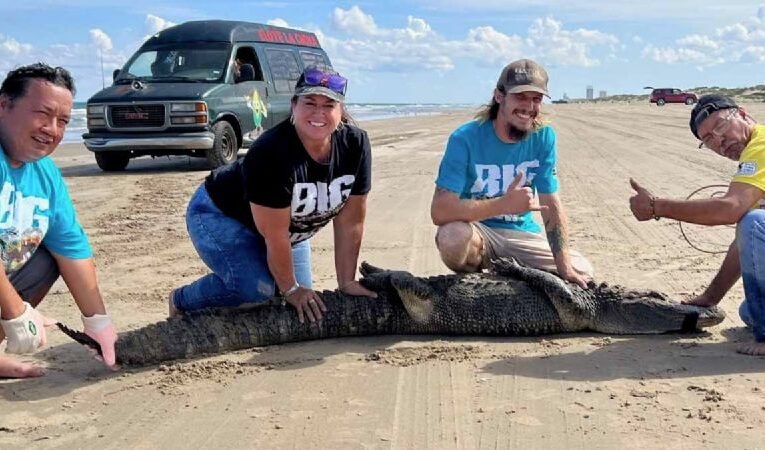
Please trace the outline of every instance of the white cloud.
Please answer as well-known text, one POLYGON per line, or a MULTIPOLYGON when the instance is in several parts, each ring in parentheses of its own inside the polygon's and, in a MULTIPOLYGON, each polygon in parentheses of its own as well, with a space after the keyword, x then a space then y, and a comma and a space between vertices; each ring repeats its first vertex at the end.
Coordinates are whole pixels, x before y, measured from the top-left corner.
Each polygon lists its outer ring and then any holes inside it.
POLYGON ((412 39, 417 39, 424 38, 432 34, 432 30, 429 24, 423 19, 417 18, 412 16, 408 16, 407 20, 408 24, 407 28, 403 31, 412 39))
POLYGON ((750 46, 743 50, 740 57, 740 61, 745 63, 760 64, 765 63, 765 47, 761 46, 750 46))
POLYGON ((95 29, 91 29, 89 32, 91 40, 94 46, 102 52, 107 52, 113 49, 113 44, 111 38, 102 30, 97 28, 95 29))
POLYGON ((285 20, 280 18, 276 18, 268 21, 267 22, 268 25, 280 27, 286 27, 284 28, 290 27, 289 23, 285 20))
POLYGON ((702 65, 708 65, 712 62, 706 54, 700 51, 684 48, 675 49, 671 48, 656 48, 652 46, 647 46, 643 51, 643 56, 655 61, 669 64, 680 63, 692 63, 702 65))
POLYGON ((155 34, 165 29, 176 25, 176 23, 170 21, 152 14, 147 14, 145 22, 147 27, 147 31, 150 36, 155 34))
POLYGON ((349 10, 344 10, 338 7, 334 8, 331 18, 331 23, 334 28, 340 31, 355 34, 373 36, 379 34, 380 32, 372 16, 365 13, 357 6, 352 6, 349 10))
POLYGON ((560 65, 589 67, 597 65, 601 62, 591 54, 594 47, 604 47, 609 49, 609 57, 614 59, 619 48, 619 41, 615 36, 595 30, 584 29, 566 30, 562 23, 551 17, 534 21, 526 36, 504 33, 490 26, 483 26, 470 29, 462 39, 448 39, 435 31, 424 19, 409 16, 405 28, 384 28, 377 25, 373 17, 356 5, 347 10, 335 8, 332 15, 332 27, 350 36, 345 38, 321 35, 320 40, 333 59, 335 66, 343 70, 350 69, 370 70, 382 68, 386 70, 401 72, 426 70, 449 71, 455 67, 457 57, 470 60, 477 64, 495 66, 525 56, 534 57, 542 62, 560 65))
POLYGON ((733 63, 762 63, 765 52, 765 6, 759 8, 756 16, 745 20, 718 28, 710 35, 692 34, 677 40, 674 47, 656 48, 649 46, 644 49, 643 56, 657 62, 671 64, 690 63, 705 67, 733 63))
POLYGON ((511 60, 518 59, 523 55, 525 43, 523 39, 517 36, 507 35, 498 31, 490 26, 484 26, 469 30, 465 40, 458 42, 454 42, 449 46, 454 49, 454 53, 459 56, 466 57, 472 56, 483 61, 487 65, 503 64, 511 60))
POLYGON ((614 52, 619 41, 615 36, 595 30, 580 29, 572 31, 564 30, 562 22, 558 21, 551 17, 547 17, 543 19, 536 19, 530 28, 527 40, 530 47, 547 59, 564 66, 575 66, 590 67, 599 65, 600 61, 590 56, 590 47, 598 45, 608 47, 614 52))
POLYGON ((696 0, 642 0, 638 2, 591 0, 537 0, 522 2, 503 0, 484 0, 476 1, 454 0, 415 0, 419 5, 442 13, 491 14, 526 14, 531 10, 547 12, 554 11, 559 16, 566 16, 569 20, 582 21, 626 21, 657 20, 666 22, 681 21, 715 20, 738 17, 751 11, 752 0, 727 0, 723 2, 700 2, 696 0))
POLYGON ((10 37, 4 37, 0 34, 0 57, 12 57, 22 55, 31 51, 33 47, 31 44, 27 44, 21 43, 14 39, 10 37))
POLYGON ((688 47, 694 47, 702 49, 706 49, 714 51, 720 48, 720 44, 707 36, 701 35, 691 35, 678 39, 676 43, 681 46, 688 47))

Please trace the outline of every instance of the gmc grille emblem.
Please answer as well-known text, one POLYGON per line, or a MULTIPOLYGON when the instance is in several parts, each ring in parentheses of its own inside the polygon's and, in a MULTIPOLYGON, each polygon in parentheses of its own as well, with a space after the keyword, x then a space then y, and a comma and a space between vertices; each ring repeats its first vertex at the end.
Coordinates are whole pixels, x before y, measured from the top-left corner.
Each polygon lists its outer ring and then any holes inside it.
POLYGON ((125 112, 124 116, 126 120, 145 120, 149 119, 149 113, 145 112, 125 112))

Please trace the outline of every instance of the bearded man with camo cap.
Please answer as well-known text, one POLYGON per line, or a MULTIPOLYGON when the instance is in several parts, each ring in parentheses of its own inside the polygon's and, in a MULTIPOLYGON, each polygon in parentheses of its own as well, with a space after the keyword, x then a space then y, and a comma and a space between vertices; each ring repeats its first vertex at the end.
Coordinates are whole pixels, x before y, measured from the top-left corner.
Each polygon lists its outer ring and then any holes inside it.
POLYGON ((500 75, 490 101, 477 115, 475 119, 459 127, 450 137, 440 166, 431 207, 431 218, 438 227, 436 241, 443 263, 456 272, 475 272, 489 267, 493 258, 512 257, 527 265, 555 272, 564 279, 586 288, 594 270, 587 259, 569 247, 566 215, 558 195, 557 160, 557 144, 555 130, 542 120, 541 107, 543 96, 548 96, 548 74, 542 66, 529 59, 520 59, 505 66, 500 75), (532 218, 532 211, 541 211, 547 238, 541 235, 541 227, 532 218))

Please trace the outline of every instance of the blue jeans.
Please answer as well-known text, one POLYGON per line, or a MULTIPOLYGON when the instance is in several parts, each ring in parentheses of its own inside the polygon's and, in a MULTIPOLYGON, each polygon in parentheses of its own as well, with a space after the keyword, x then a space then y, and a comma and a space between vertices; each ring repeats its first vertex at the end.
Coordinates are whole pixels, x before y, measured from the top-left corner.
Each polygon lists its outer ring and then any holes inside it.
MULTIPOLYGON (((274 280, 268 268, 265 241, 263 237, 240 222, 224 214, 211 200, 203 184, 197 190, 191 199, 187 209, 186 218, 187 228, 192 242, 201 258, 213 272, 190 284, 176 289, 172 300, 176 308, 181 311, 190 311, 208 307, 224 307, 237 306, 244 303, 261 302, 274 296, 276 289, 274 280)), ((293 246, 292 254, 295 276, 300 286, 311 287, 310 244, 307 240, 293 246)))
POLYGON ((758 209, 748 212, 740 221, 737 228, 737 243, 739 251, 745 298, 739 309, 740 318, 752 329, 756 342, 765 342, 765 210, 758 209))

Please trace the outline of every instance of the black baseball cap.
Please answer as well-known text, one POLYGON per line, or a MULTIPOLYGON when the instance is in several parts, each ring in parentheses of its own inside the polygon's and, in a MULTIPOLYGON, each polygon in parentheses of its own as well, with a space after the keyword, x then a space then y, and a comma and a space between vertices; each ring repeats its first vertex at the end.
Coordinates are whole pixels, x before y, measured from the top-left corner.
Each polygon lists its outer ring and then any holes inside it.
POLYGON ((322 95, 339 102, 344 102, 348 80, 340 75, 332 69, 326 67, 322 68, 315 66, 308 66, 300 76, 295 87, 295 96, 315 95, 322 95))
POLYGON ((700 97, 697 104, 696 104, 691 113, 689 126, 695 137, 701 139, 698 133, 698 129, 702 122, 707 119, 710 115, 716 111, 738 107, 734 100, 726 96, 718 94, 708 94, 700 97))

